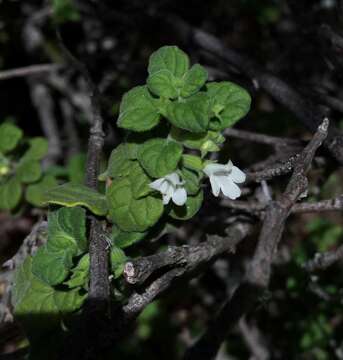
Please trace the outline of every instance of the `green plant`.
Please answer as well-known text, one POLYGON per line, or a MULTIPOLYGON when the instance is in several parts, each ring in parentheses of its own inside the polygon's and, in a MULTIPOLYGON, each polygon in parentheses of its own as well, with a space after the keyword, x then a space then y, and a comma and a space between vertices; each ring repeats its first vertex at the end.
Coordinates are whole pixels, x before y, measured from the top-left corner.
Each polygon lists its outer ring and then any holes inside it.
POLYGON ((108 228, 112 225, 112 233, 103 234, 111 244, 111 267, 114 281, 121 276, 127 257, 123 249, 148 237, 157 224, 162 229, 169 219, 187 220, 193 217, 201 207, 204 198, 201 182, 205 175, 209 177, 215 197, 221 189, 225 195, 234 199, 240 195, 240 189, 236 184, 244 181, 245 175, 230 162, 226 164, 217 164, 206 159, 207 153, 219 151, 224 138, 221 132, 234 124, 249 112, 251 99, 246 90, 230 82, 207 82, 207 72, 200 64, 190 67, 188 55, 175 46, 164 46, 151 55, 148 68, 147 85, 137 86, 124 95, 120 107, 118 127, 130 131, 126 142, 121 144, 112 151, 106 171, 98 177, 107 184, 105 193, 98 192, 80 184, 68 183, 52 188, 44 194, 45 203, 63 206, 50 212, 48 221, 49 233, 47 244, 40 248, 32 258, 28 258, 17 274, 15 298, 15 312, 22 316, 36 312, 47 312, 50 308, 62 320, 64 314, 79 309, 87 293, 89 260, 85 232, 85 208, 102 219, 108 228), (40 309, 36 307, 44 292, 49 298, 40 309), (58 301, 60 297, 65 301, 58 301))
MULTIPOLYGON (((43 171, 41 165, 42 158, 47 154, 48 144, 44 138, 39 137, 23 140, 23 131, 10 122, 5 121, 0 127, 0 209, 5 210, 12 210, 16 208, 20 202, 24 193, 26 200, 36 205, 35 200, 31 192, 31 184, 36 183, 42 178, 43 171)), ((49 184, 53 183, 50 179, 49 184)), ((53 185, 58 185, 55 182, 53 185)))
POLYGON ((40 207, 44 206, 44 202, 43 195, 48 189, 56 187, 62 181, 68 180, 74 184, 83 182, 85 159, 85 154, 78 154, 71 157, 68 162, 66 167, 58 166, 53 166, 46 169, 42 168, 42 160, 46 156, 48 148, 48 142, 44 137, 25 138, 22 130, 9 121, 5 121, 0 127, 0 210, 14 211, 25 201, 35 207, 40 207))

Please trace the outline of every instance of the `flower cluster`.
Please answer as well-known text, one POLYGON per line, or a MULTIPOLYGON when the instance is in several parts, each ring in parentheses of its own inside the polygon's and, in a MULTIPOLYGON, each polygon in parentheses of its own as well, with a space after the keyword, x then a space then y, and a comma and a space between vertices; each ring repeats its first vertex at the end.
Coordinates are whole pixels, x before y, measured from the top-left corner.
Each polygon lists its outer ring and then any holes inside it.
MULTIPOLYGON (((209 177, 213 195, 217 197, 219 196, 220 191, 222 191, 223 195, 231 199, 235 200, 241 195, 241 191, 237 183, 243 183, 247 176, 238 167, 234 166, 231 160, 227 164, 209 163, 204 167, 203 172, 209 177)), ((156 180, 149 184, 151 188, 160 192, 163 197, 163 204, 166 205, 172 200, 176 205, 181 206, 185 204, 187 200, 187 193, 184 185, 184 181, 181 181, 179 175, 175 172, 156 180)))

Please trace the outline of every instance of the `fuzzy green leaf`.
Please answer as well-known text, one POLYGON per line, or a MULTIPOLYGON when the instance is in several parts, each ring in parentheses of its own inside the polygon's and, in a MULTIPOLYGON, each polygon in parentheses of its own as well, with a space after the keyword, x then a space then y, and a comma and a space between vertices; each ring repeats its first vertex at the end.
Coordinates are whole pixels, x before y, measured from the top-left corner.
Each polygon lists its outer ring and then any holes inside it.
POLYGON ((148 232, 129 232, 121 231, 118 227, 114 226, 113 227, 111 237, 113 240, 114 245, 122 249, 130 246, 142 240, 146 237, 147 233, 148 232))
POLYGON ((13 295, 13 303, 15 310, 15 315, 20 316, 34 315, 41 314, 48 314, 52 315, 58 313, 58 309, 53 300, 54 289, 34 276, 32 272, 32 259, 29 255, 15 273, 13 295))
POLYGON ((86 251, 88 246, 86 235, 86 211, 80 207, 75 207, 73 208, 61 208, 49 213, 48 222, 48 238, 47 247, 50 252, 68 251, 70 250, 74 254, 86 251))
POLYGON ((187 220, 193 217, 199 210, 202 204, 203 200, 203 192, 201 189, 198 194, 194 196, 188 196, 186 204, 182 206, 174 206, 169 214, 172 218, 182 220, 187 220))
POLYGON ((185 75, 189 68, 189 60, 188 55, 176 46, 163 46, 156 51, 150 56, 148 68, 148 74, 152 75, 162 70, 166 70, 170 72, 174 76, 180 78, 185 75))
POLYGON ((28 202, 35 206, 40 207, 44 205, 44 193, 50 189, 55 187, 59 185, 55 177, 51 175, 45 175, 40 182, 33 184, 29 185, 26 189, 25 193, 25 197, 28 202))
POLYGON ((140 147, 138 151, 138 160, 142 166, 151 177, 158 178, 162 177, 171 173, 176 169, 182 154, 182 146, 176 142, 165 139, 152 139, 147 141, 142 145, 140 147))
POLYGON ((24 155, 22 159, 22 161, 33 160, 40 160, 47 154, 48 150, 48 142, 45 138, 41 137, 36 137, 29 140, 30 147, 29 148, 24 155))
POLYGON ((186 154, 182 156, 182 165, 187 168, 198 172, 201 171, 204 167, 202 159, 200 157, 193 155, 186 154))
POLYGON ((90 260, 89 255, 87 252, 79 261, 75 268, 71 269, 72 274, 69 280, 64 283, 66 285, 70 288, 82 287, 86 289, 88 288, 89 276, 90 260))
POLYGON ((160 119, 160 115, 156 105, 156 101, 150 94, 146 86, 137 86, 125 94, 120 105, 120 111, 118 121, 118 126, 126 129, 140 132, 150 130, 158 124, 160 119))
POLYGON ((78 183, 80 184, 84 183, 85 172, 86 160, 86 155, 81 153, 82 154, 78 154, 74 155, 69 159, 67 167, 70 182, 74 183, 78 183))
POLYGON ((248 92, 240 86, 230 82, 213 82, 208 84, 207 85, 207 93, 210 100, 210 109, 213 114, 213 117, 210 122, 210 128, 214 130, 222 130, 235 124, 239 120, 247 114, 250 108, 251 98, 248 92))
POLYGON ((1 124, 0 127, 0 152, 5 153, 6 153, 14 149, 17 145, 21 138, 22 138, 23 134, 22 130, 16 126, 10 123, 6 123, 1 124))
POLYGON ((183 97, 188 97, 194 94, 200 90, 204 85, 207 80, 208 76, 208 74, 204 67, 198 64, 194 64, 191 68, 185 75, 183 79, 183 85, 180 94, 183 97))
POLYGON ((25 161, 20 161, 17 168, 16 175, 19 180, 24 183, 31 183, 36 181, 41 177, 42 171, 40 163, 37 161, 31 160, 27 160, 25 161))
POLYGON ((13 303, 16 317, 17 316, 23 320, 30 339, 34 336, 36 331, 41 335, 46 329, 50 329, 58 325, 63 314, 77 310, 82 306, 85 296, 80 294, 77 290, 65 292, 63 291, 57 291, 52 287, 41 281, 32 273, 32 257, 27 257, 21 267, 16 271, 15 275, 13 291, 13 303))
POLYGON ((72 264, 72 259, 71 252, 67 250, 65 251, 53 252, 49 252, 46 245, 44 245, 38 249, 32 260, 32 271, 34 275, 42 281, 46 283, 51 286, 59 284, 63 282, 67 276, 70 268, 72 264))
POLYGON ((223 143, 226 139, 218 132, 214 131, 210 131, 203 133, 192 133, 188 131, 182 130, 172 126, 171 132, 171 136, 177 141, 182 142, 184 146, 191 149, 195 149, 200 150, 203 156, 205 156, 207 152, 220 151, 219 145, 223 143))
POLYGON ((159 96, 166 98, 173 99, 178 97, 180 92, 177 86, 177 80, 173 74, 168 70, 161 70, 154 73, 148 77, 147 82, 150 91, 159 96))
POLYGON ((138 199, 149 194, 154 191, 150 187, 149 185, 152 181, 147 175, 143 169, 140 165, 138 161, 131 161, 131 165, 129 175, 128 173, 128 178, 131 184, 132 194, 134 198, 138 199))
POLYGON ((169 121, 175 126, 182 129, 187 130, 191 132, 200 133, 207 131, 209 119, 209 102, 206 93, 198 93, 184 100, 180 101, 170 102, 167 106, 167 111, 166 116, 169 121))
POLYGON ((0 185, 0 209, 7 210, 11 210, 15 208, 18 204, 21 198, 22 192, 22 188, 20 183, 17 178, 13 177, 12 177, 4 183, 0 185))
POLYGON ((140 199, 135 199, 133 195, 131 183, 128 178, 124 178, 120 179, 115 179, 107 190, 107 198, 109 210, 109 217, 121 230, 130 232, 131 231, 143 232, 156 223, 162 214, 163 212, 163 205, 161 199, 159 199, 149 195, 140 199))
POLYGON ((130 160, 133 154, 129 151, 133 148, 126 144, 121 144, 112 151, 108 162, 108 166, 106 172, 107 176, 114 178, 119 177, 127 176, 130 172, 130 168, 132 164, 130 160))
POLYGON ((90 188, 80 184, 71 183, 67 183, 50 189, 44 193, 44 202, 51 204, 56 204, 68 207, 83 206, 87 208, 92 212, 97 215, 101 216, 106 215, 107 211, 107 205, 106 201, 105 196, 98 192, 90 188))
POLYGON ((74 290, 64 291, 55 291, 54 294, 54 301, 58 309, 61 314, 67 314, 72 312, 80 308, 85 300, 87 296, 87 294, 85 294, 81 295, 79 289, 72 289, 74 290))
POLYGON ((77 290, 65 292, 63 291, 58 291, 41 281, 32 274, 31 267, 32 259, 28 256, 21 267, 16 271, 13 292, 14 311, 16 317, 24 327, 30 342, 30 358, 37 359, 55 358, 54 354, 56 354, 63 344, 65 340, 61 334, 61 323, 68 315, 81 307, 86 297, 77 290))
POLYGON ((182 178, 185 182, 185 187, 188 195, 194 195, 198 193, 200 188, 199 177, 199 175, 195 172, 184 167, 181 171, 181 176, 182 178))
POLYGON ((131 151, 137 152, 138 145, 134 144, 122 144, 112 151, 108 164, 108 167, 105 174, 112 178, 128 177, 132 185, 133 197, 138 198, 144 196, 151 192, 152 190, 149 186, 151 179, 147 175, 138 162, 133 160, 129 159, 133 157, 131 151))

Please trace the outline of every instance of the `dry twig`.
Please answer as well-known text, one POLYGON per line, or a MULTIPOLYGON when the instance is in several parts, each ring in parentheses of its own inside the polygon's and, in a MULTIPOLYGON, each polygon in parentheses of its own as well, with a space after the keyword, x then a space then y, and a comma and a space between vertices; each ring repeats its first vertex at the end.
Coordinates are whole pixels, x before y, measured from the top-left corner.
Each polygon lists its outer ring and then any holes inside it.
POLYGON ((4 70, 0 72, 0 81, 2 80, 6 80, 14 78, 30 76, 40 74, 47 72, 52 72, 57 70, 61 68, 63 66, 59 64, 38 64, 36 65, 32 65, 24 67, 14 69, 4 70))

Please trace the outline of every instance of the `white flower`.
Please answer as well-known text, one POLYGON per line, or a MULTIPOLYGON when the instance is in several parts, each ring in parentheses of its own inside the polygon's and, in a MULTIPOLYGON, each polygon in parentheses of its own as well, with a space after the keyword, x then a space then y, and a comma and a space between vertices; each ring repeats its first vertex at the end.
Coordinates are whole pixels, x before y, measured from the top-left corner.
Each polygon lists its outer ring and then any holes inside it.
POLYGON ((237 167, 233 165, 230 160, 227 164, 223 164, 211 163, 205 166, 204 172, 210 179, 212 190, 213 195, 217 197, 222 189, 224 196, 228 197, 233 200, 237 198, 241 195, 241 190, 235 183, 242 183, 246 180, 246 175, 237 167))
POLYGON ((180 206, 184 205, 187 199, 187 194, 185 188, 183 187, 184 183, 180 178, 178 174, 174 172, 170 174, 156 180, 149 184, 150 187, 162 193, 163 199, 163 204, 165 205, 169 203, 170 199, 177 205, 180 206))

